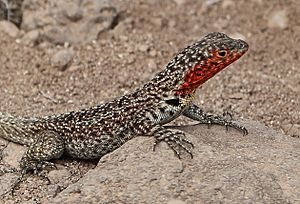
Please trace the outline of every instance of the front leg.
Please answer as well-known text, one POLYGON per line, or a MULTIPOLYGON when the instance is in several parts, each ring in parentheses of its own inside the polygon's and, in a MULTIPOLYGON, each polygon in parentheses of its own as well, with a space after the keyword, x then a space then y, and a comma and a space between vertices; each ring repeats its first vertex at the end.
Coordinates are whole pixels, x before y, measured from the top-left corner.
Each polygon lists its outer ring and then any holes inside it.
POLYGON ((180 156, 180 149, 184 150, 185 151, 193 158, 193 157, 192 153, 190 149, 194 147, 193 143, 186 139, 185 140, 185 135, 182 131, 176 130, 170 130, 165 128, 161 126, 158 126, 153 135, 155 137, 155 141, 153 147, 153 151, 155 151, 155 149, 158 144, 159 143, 163 141, 167 143, 168 145, 174 152, 178 158, 182 158, 180 156))
POLYGON ((194 104, 193 103, 190 107, 185 110, 184 109, 183 115, 191 119, 198 121, 203 124, 216 124, 224 126, 227 128, 230 127, 234 128, 243 132, 244 135, 247 135, 248 133, 247 129, 243 126, 237 123, 232 122, 221 116, 207 115, 204 111, 194 104))

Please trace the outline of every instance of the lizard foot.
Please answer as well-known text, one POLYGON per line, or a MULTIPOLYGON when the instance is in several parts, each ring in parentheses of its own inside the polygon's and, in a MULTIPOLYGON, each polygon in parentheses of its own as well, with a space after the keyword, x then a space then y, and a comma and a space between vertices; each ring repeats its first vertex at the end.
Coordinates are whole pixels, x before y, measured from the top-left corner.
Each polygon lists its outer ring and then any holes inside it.
POLYGON ((47 184, 50 184, 50 180, 42 171, 43 169, 48 167, 57 169, 56 165, 54 163, 47 161, 39 161, 41 162, 32 161, 28 162, 28 161, 24 159, 20 161, 22 162, 21 163, 20 165, 22 169, 17 171, 21 174, 20 175, 10 189, 10 191, 13 196, 15 195, 15 191, 19 188, 21 183, 25 181, 25 176, 28 172, 32 172, 35 175, 47 181, 47 184))
POLYGON ((155 151, 156 146, 161 142, 163 141, 167 143, 169 147, 173 150, 175 154, 179 159, 181 158, 179 149, 183 149, 185 151, 193 158, 193 155, 190 149, 193 148, 194 148, 194 146, 192 142, 184 138, 185 136, 185 134, 183 132, 179 131, 174 131, 163 128, 162 128, 155 133, 155 141, 153 147, 153 151, 155 151))
POLYGON ((248 134, 248 130, 242 125, 241 125, 238 123, 233 122, 228 120, 224 120, 223 118, 220 119, 223 119, 217 122, 212 121, 211 125, 212 124, 217 124, 225 126, 227 132, 228 130, 229 132, 229 128, 233 128, 243 133, 243 135, 247 135, 248 134))
POLYGON ((229 127, 236 129, 242 132, 244 134, 242 135, 247 135, 248 133, 247 129, 243 126, 237 123, 233 122, 232 121, 232 114, 231 114, 227 112, 223 114, 223 117, 218 115, 210 115, 206 113, 200 108, 194 104, 187 109, 183 112, 183 115, 193 120, 199 121, 201 123, 199 124, 218 125, 225 126, 228 131, 229 129, 229 127), (228 117, 229 115, 229 119, 228 117))

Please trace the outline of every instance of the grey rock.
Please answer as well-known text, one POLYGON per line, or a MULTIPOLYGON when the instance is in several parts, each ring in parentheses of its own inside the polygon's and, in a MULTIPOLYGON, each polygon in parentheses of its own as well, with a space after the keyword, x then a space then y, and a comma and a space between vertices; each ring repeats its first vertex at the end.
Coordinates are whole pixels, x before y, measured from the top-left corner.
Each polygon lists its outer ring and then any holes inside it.
POLYGON ((51 65, 57 68, 61 71, 62 71, 66 70, 71 63, 72 60, 74 56, 74 51, 70 49, 64 49, 66 50, 61 50, 56 53, 56 55, 55 53, 51 59, 51 65))
POLYGON ((193 152, 195 158, 191 159, 186 154, 180 161, 165 143, 162 143, 152 152, 153 138, 138 137, 130 141, 112 153, 101 158, 96 168, 88 172, 83 178, 60 193, 49 203, 294 203, 300 200, 300 174, 298 170, 300 166, 300 140, 279 133, 257 122, 247 121, 243 123, 249 129, 249 135, 243 136, 240 132, 230 129, 227 133, 224 127, 214 126, 208 129, 206 125, 187 126, 179 128, 188 133, 187 138, 195 144, 193 152))
POLYGON ((44 36, 50 43, 57 44, 63 44, 67 42, 69 42, 68 43, 77 41, 74 37, 71 31, 68 27, 58 26, 47 26, 44 30, 44 36))
POLYGON ((287 16, 287 12, 284 10, 277 10, 279 11, 275 11, 269 16, 268 21, 268 26, 272 28, 279 28, 284 29, 288 27, 288 21, 289 21, 287 16))
POLYGON ((19 31, 18 27, 14 24, 8 21, 3 20, 5 21, 0 21, 0 32, 3 32, 9 35, 10 37, 15 38, 18 36, 19 31))
POLYGON ((139 51, 143 52, 147 52, 150 48, 148 44, 142 44, 138 46, 139 51))
POLYGON ((38 42, 40 39, 40 34, 39 30, 33 30, 28 32, 23 36, 22 41, 25 44, 34 44, 38 43, 38 42))
POLYGON ((7 146, 3 151, 3 162, 8 165, 12 167, 17 168, 19 167, 19 161, 20 161, 22 157, 25 152, 25 148, 21 145, 13 143, 14 142, 9 142, 7 146))

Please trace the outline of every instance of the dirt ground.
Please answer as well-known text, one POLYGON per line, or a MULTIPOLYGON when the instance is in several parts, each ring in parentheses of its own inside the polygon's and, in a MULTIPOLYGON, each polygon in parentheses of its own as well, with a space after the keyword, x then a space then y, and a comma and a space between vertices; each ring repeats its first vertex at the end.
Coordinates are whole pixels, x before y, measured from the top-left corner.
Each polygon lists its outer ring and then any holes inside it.
MULTIPOLYGON (((166 1, 154 0, 144 1, 140 0, 132 1, 128 0, 120 1, 113 0, 109 3, 117 9, 118 17, 111 28, 99 34, 99 38, 90 42, 66 43, 62 45, 56 43, 43 36, 44 29, 43 25, 30 28, 22 26, 15 37, 10 36, 5 32, 0 32, 0 88, 0 111, 23 116, 40 116, 60 113, 89 107, 119 96, 132 90, 141 85, 148 80, 166 64, 170 61, 176 52, 190 43, 213 31, 223 32, 233 37, 242 38, 248 42, 250 47, 249 52, 238 61, 206 83, 199 91, 196 103, 211 113, 221 114, 226 111, 232 113, 234 118, 244 118, 259 121, 277 130, 293 136, 300 136, 300 70, 299 63, 300 49, 300 0, 259 0, 245 1, 223 0, 170 0, 166 1), (53 65, 53 56, 61 50, 69 50, 73 56, 71 61, 62 69, 53 65), (34 30, 40 33, 38 38, 33 42, 24 41, 26 34, 34 30)), ((6 201, 20 201, 33 200, 33 195, 43 201, 47 195, 37 189, 27 192, 27 196, 23 197, 26 185, 30 185, 25 183, 17 192, 17 197, 5 196, 6 201)), ((51 3, 45 0, 38 3, 38 7, 46 10, 51 3)), ((85 172, 91 166, 83 162, 78 166, 79 171, 85 172)), ((185 123, 186 119, 178 119, 176 123, 185 123)))

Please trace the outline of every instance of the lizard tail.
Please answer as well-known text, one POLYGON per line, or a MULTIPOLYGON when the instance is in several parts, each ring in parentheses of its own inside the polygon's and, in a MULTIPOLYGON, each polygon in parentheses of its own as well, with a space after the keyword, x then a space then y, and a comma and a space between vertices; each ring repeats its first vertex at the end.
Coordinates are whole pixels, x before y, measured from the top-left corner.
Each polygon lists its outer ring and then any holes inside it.
POLYGON ((13 142, 21 144, 28 145, 35 141, 37 129, 37 125, 36 124, 41 121, 40 120, 39 118, 35 118, 29 117, 31 118, 16 117, 8 114, 4 114, 0 112, 0 137, 13 142))

